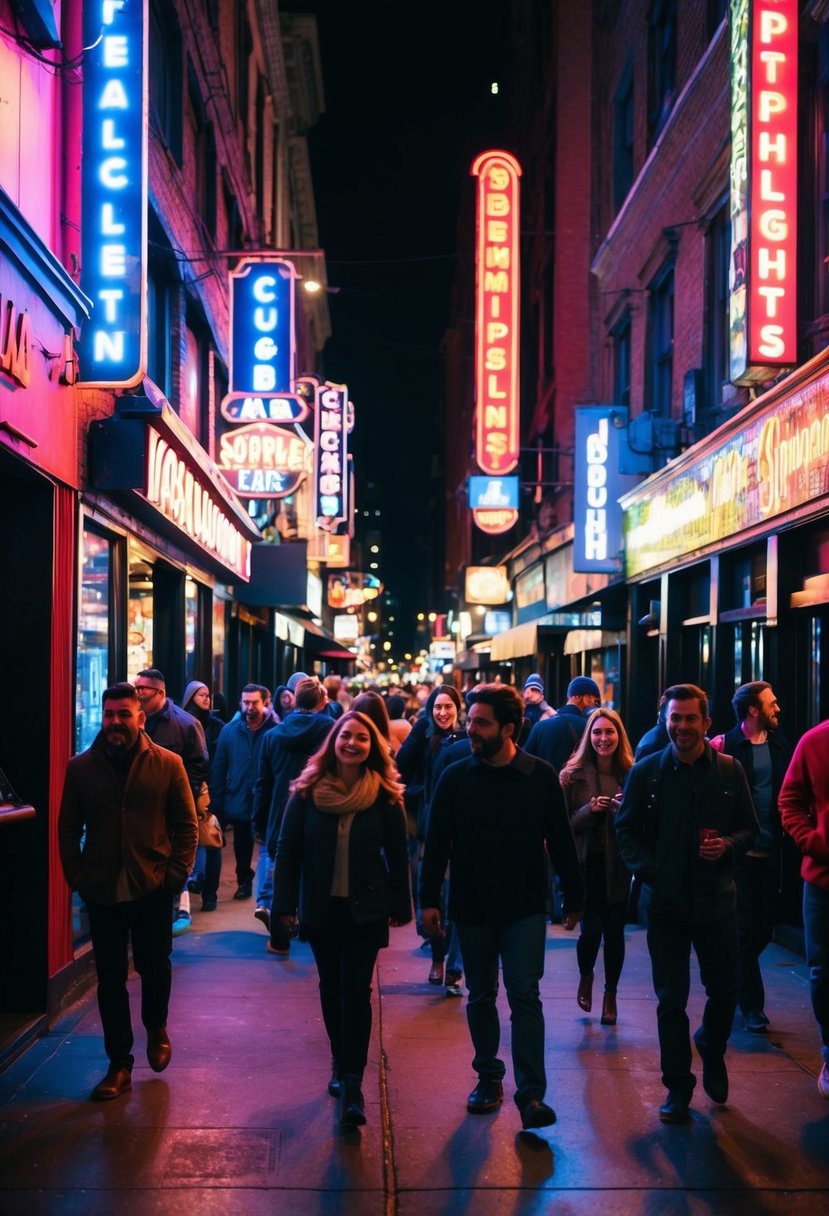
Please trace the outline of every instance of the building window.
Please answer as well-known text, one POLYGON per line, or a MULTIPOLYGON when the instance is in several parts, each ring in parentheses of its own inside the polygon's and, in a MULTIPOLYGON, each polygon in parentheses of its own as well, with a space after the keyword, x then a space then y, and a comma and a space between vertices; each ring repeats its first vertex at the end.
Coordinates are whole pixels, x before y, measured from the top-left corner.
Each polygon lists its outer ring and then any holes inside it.
POLYGON ((111 638, 111 607, 113 576, 113 540, 85 524, 82 542, 82 561, 76 666, 75 753, 83 752, 91 745, 100 729, 102 694, 109 682, 111 638))
POLYGON ((151 256, 149 260, 147 283, 147 319, 148 333, 147 374, 169 400, 171 395, 170 356, 170 336, 172 311, 171 300, 171 288, 158 261, 151 256))
POLYGON ((651 285, 648 306, 648 352, 649 408, 657 415, 670 418, 672 397, 672 372, 674 308, 674 267, 665 266, 651 285))
POLYGON ((137 549, 131 541, 129 557, 128 631, 128 679, 133 680, 139 671, 152 667, 154 650, 153 639, 154 608, 153 593, 153 566, 137 549))
POLYGON ((192 65, 188 65, 188 93, 187 120, 193 159, 193 180, 195 184, 195 206, 204 223, 207 233, 215 242, 216 236, 217 171, 215 139, 212 124, 207 121, 196 78, 192 65))
POLYGON ((180 32, 171 7, 153 0, 150 10, 149 31, 149 89, 151 109, 159 132, 179 167, 182 163, 182 52, 180 32))
POLYGON ((627 312, 614 328, 612 332, 613 350, 613 403, 629 408, 630 404, 631 356, 631 316, 627 312))
POLYGON ((677 0, 654 0, 648 15, 648 126, 649 147, 653 144, 664 126, 675 99, 677 36, 677 0))
POLYGON ((632 66, 629 61, 621 77, 614 104, 614 203, 616 212, 621 209, 633 183, 634 153, 633 128, 633 79, 632 66))
POLYGON ((723 206, 713 219, 706 238, 706 280, 704 358, 705 391, 704 402, 706 410, 715 413, 721 407, 723 386, 729 379, 729 286, 730 220, 727 206, 723 206))

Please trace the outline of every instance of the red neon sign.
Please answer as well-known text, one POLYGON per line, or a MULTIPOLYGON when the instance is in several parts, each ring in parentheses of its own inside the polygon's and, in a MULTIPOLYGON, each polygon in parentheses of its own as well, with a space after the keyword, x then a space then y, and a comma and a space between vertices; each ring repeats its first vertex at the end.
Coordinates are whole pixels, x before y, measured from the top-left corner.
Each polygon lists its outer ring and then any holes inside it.
POLYGON ((473 163, 470 173, 478 178, 477 209, 475 376, 477 412, 476 433, 476 461, 482 472, 493 475, 507 473, 516 467, 519 457, 519 296, 520 166, 513 156, 500 150, 490 150, 479 155, 473 163))
POLYGON ((750 188, 750 249, 748 331, 748 364, 764 367, 790 366, 797 363, 796 287, 798 7, 796 0, 756 0, 751 11, 750 188))

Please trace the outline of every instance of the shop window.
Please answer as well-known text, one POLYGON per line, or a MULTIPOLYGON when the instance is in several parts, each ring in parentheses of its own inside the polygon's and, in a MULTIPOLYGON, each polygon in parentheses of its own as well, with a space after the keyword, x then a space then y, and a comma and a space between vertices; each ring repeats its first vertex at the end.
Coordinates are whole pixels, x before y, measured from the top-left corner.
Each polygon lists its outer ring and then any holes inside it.
POLYGON ((673 359, 674 294, 674 270, 671 264, 666 265, 651 285, 648 301, 648 369, 649 408, 655 415, 668 418, 671 414, 673 359))
POLYGON ((634 177, 634 146, 633 123, 634 116, 633 97, 633 80, 632 63, 628 61, 621 78, 614 101, 614 203, 616 211, 620 210, 632 186, 634 177))
POLYGON ((677 17, 677 0, 654 0, 648 14, 648 147, 652 146, 664 126, 671 111, 676 95, 677 17))
POLYGON ((214 692, 222 692, 226 697, 225 678, 226 615, 226 601, 214 595, 212 611, 212 647, 213 665, 212 676, 214 692))
POLYGON ((111 604, 113 573, 113 540, 85 526, 82 539, 82 561, 75 682, 75 753, 83 752, 92 744, 101 726, 102 693, 109 683, 111 634, 111 604))
POLYGON ((182 165, 182 51, 180 31, 171 6, 154 0, 150 7, 149 30, 149 90, 151 110, 160 135, 178 165, 182 165))
POLYGON ((153 666, 153 566, 131 547, 129 566, 128 623, 128 679, 134 679, 138 672, 153 666))
POLYGON ((198 677, 196 671, 199 616, 199 586, 189 575, 185 581, 185 640, 186 678, 188 682, 198 677))

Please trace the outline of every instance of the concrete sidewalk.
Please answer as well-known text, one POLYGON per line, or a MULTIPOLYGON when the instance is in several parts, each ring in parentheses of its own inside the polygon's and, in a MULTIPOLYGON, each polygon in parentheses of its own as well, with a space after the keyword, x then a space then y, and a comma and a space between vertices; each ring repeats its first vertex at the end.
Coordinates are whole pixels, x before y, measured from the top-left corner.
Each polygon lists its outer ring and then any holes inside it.
MULTIPOLYGON (((508 1064, 504 1105, 495 1116, 470 1116, 464 1104, 474 1081, 463 1001, 427 984, 429 963, 411 926, 394 932, 378 963, 373 1038, 365 1087, 368 1123, 364 1130, 340 1130, 337 1102, 328 1097, 329 1053, 320 1015, 315 968, 307 945, 295 944, 287 961, 267 954, 265 929, 253 918, 253 901, 233 903, 229 864, 217 912, 194 914, 192 931, 175 942, 170 1068, 158 1077, 146 1063, 135 979, 130 984, 137 1038, 132 1091, 111 1103, 91 1103, 87 1094, 107 1069, 94 995, 90 993, 0 1076, 0 1211, 5 1215, 161 1216, 171 1213, 314 1216, 423 1216, 528 1214, 553 1209, 561 1216, 679 1213, 734 1214, 811 1213, 829 1206, 829 1106, 816 1091, 819 1052, 803 960, 774 945, 763 955, 772 1030, 766 1037, 734 1032, 728 1056, 732 1093, 727 1108, 714 1107, 698 1084, 691 1123, 677 1127, 660 1125, 656 1111, 664 1095, 659 1076, 653 997, 643 930, 631 927, 616 1028, 599 1026, 601 979, 597 973, 597 1009, 588 1017, 576 1006, 575 936, 551 926, 543 991, 547 1024, 548 1099, 558 1112, 558 1124, 540 1134, 523 1134, 512 1098, 508 1012, 503 1008, 503 1052, 508 1064)), ((695 981, 690 1006, 692 1025, 699 1016, 703 994, 695 981)))

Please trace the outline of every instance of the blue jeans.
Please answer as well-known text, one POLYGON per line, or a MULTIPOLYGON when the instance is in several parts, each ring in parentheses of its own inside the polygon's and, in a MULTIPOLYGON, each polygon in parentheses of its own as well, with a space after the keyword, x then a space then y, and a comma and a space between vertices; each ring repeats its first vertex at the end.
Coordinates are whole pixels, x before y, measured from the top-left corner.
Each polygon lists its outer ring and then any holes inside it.
POLYGON ((255 888, 255 901, 256 907, 265 907, 270 908, 273 895, 273 880, 275 861, 269 854, 266 846, 263 842, 260 846, 256 865, 255 888))
POLYGON ((821 1033, 823 1062, 829 1065, 829 890, 822 889, 809 882, 803 882, 803 915, 807 964, 809 968, 811 1002, 814 1015, 821 1033))
POLYGON ((468 989, 467 1020, 474 1049, 473 1068, 482 1079, 503 1079, 506 1067, 498 1055, 500 1040, 500 1023, 496 1002, 500 958, 512 1026, 512 1059, 516 1086, 515 1101, 519 1108, 532 1098, 543 1099, 546 1091, 546 1076, 544 1059, 545 1027, 539 988, 545 961, 546 916, 540 913, 501 927, 455 925, 461 950, 468 989))

